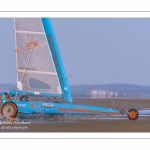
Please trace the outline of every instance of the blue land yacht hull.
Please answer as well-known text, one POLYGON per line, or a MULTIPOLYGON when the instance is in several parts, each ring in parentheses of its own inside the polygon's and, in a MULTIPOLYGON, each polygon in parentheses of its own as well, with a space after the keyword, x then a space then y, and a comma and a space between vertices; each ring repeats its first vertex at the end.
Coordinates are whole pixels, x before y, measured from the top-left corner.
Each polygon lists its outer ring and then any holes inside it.
POLYGON ((116 109, 106 108, 108 107, 92 106, 88 105, 76 104, 65 102, 54 102, 36 101, 30 101, 32 100, 26 101, 22 101, 15 99, 10 99, 10 97, 8 93, 3 92, 2 95, 2 102, 3 106, 9 102, 9 103, 13 103, 16 104, 17 108, 17 112, 20 113, 33 114, 37 113, 52 114, 87 114, 107 114, 107 115, 112 114, 121 114, 121 112, 116 109))

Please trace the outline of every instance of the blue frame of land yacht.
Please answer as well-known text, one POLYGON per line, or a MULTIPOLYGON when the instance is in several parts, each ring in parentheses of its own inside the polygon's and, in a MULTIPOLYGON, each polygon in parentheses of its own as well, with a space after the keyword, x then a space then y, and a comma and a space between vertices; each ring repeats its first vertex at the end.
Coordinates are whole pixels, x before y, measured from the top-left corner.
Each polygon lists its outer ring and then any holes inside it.
POLYGON ((115 114, 121 114, 121 112, 115 109, 107 108, 108 107, 92 106, 88 105, 76 104, 65 102, 53 102, 35 101, 22 101, 15 99, 11 99, 10 101, 6 95, 7 94, 6 92, 2 92, 2 103, 3 105, 7 103, 7 102, 11 102, 16 104, 18 109, 19 114, 20 113, 33 114, 39 113, 52 114, 79 114, 77 115, 82 114, 80 115, 85 114, 108 114, 106 115, 115 114))

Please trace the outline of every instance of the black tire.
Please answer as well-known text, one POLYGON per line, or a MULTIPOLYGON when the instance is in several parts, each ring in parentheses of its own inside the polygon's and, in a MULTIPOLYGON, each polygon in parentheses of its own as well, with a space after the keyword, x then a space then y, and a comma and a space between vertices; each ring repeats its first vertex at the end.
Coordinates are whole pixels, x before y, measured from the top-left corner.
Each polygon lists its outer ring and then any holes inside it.
POLYGON ((15 118, 18 112, 18 108, 16 104, 12 102, 7 102, 2 106, 1 110, 1 114, 5 117, 15 118))
POLYGON ((130 120, 137 120, 137 119, 139 116, 139 114, 137 110, 135 109, 131 109, 129 110, 127 115, 130 120))
POLYGON ((20 101, 29 101, 28 96, 24 95, 23 94, 20 98, 20 101))

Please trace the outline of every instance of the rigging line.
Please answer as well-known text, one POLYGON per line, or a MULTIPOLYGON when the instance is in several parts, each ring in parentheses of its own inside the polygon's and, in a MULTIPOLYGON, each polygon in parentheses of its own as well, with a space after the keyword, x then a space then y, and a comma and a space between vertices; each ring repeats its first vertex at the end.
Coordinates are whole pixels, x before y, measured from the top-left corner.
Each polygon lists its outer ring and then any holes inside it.
MULTIPOLYGON (((26 73, 27 70, 26 69, 28 67, 30 60, 33 50, 33 47, 32 47, 28 60, 26 65, 25 70, 22 76, 21 81, 22 82, 26 73)), ((39 24, 36 31, 34 41, 37 35, 38 30, 40 26, 41 21, 39 21, 39 24)), ((18 92, 18 87, 17 89, 17 93, 16 91, 15 99, 16 99, 18 92)))
MULTIPOLYGON (((97 73, 96 75, 95 71, 86 58, 80 50, 76 44, 67 31, 63 25, 60 21, 61 20, 57 19, 58 21, 65 31, 75 46, 80 54, 83 58, 86 64, 88 65, 92 72, 93 70, 94 74, 96 77, 97 79, 97 73)), ((112 98, 113 97, 109 97, 117 109, 120 110, 118 106, 116 104, 112 98)), ((107 89, 104 87, 105 86, 101 84, 101 86, 102 86, 105 91, 107 89)))

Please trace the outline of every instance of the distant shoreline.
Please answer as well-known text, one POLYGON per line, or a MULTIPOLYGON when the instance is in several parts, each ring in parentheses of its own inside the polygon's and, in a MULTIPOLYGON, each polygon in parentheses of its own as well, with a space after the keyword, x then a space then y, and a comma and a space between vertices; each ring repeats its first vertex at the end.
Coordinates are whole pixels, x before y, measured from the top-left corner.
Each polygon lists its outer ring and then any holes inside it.
MULTIPOLYGON (((70 88, 71 93, 73 98, 82 98, 82 99, 86 98, 90 98, 94 99, 99 98, 104 98, 109 99, 110 97, 113 98, 150 98, 150 86, 145 86, 129 84, 103 84, 103 86, 101 85, 71 85, 70 88)), ((3 92, 14 89, 16 89, 17 85, 15 84, 0 84, 0 93, 3 92)))

